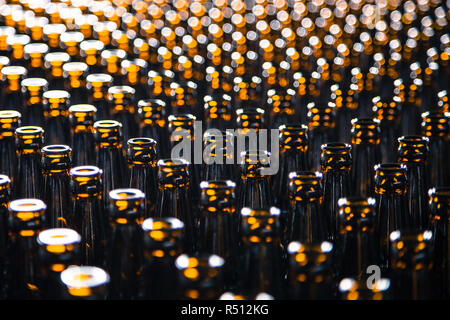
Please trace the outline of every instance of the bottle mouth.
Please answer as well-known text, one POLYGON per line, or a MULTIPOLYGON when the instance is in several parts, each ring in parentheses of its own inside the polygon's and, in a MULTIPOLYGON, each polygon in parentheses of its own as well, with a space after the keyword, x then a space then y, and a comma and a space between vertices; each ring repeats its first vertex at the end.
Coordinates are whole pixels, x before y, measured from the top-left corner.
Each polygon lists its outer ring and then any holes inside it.
POLYGON ((21 66, 6 66, 1 69, 1 73, 6 76, 15 75, 23 76, 23 75, 27 74, 27 69, 21 66))
POLYGON ((418 147, 427 145, 429 142, 429 138, 423 136, 415 135, 410 135, 406 136, 403 136, 398 138, 398 142, 401 144, 409 145, 418 147))
POLYGON ((142 191, 138 189, 129 188, 125 188, 123 189, 116 189, 109 192, 109 195, 111 199, 117 201, 138 200, 143 200, 145 199, 145 195, 142 191))
POLYGON ((185 123, 193 124, 193 123, 196 119, 196 117, 194 115, 185 113, 186 114, 169 115, 168 118, 169 123, 174 126, 181 126, 187 124, 185 123))
POLYGON ((76 117, 77 113, 83 113, 83 117, 85 113, 94 113, 94 115, 97 111, 97 109, 94 105, 88 104, 77 104, 69 107, 69 112, 75 115, 76 117))
POLYGON ((144 99, 138 101, 138 107, 146 107, 163 108, 167 105, 166 104, 163 100, 157 99, 144 99))
POLYGON ((102 170, 95 166, 77 166, 79 167, 75 167, 70 170, 70 174, 71 176, 82 177, 89 177, 98 176, 102 174, 102 170))
POLYGON ((47 207, 43 201, 42 200, 30 198, 31 199, 22 199, 14 200, 10 202, 9 207, 10 211, 14 212, 18 214, 22 213, 28 213, 43 212, 45 211, 47 207))
MULTIPOLYGON (((344 293, 350 293, 357 292, 360 290, 366 290, 366 284, 360 281, 358 281, 352 278, 343 278, 339 283, 339 292, 344 293)), ((372 287, 370 290, 373 292, 383 292, 387 291, 390 287, 390 280, 386 278, 381 278, 373 282, 372 287)))
POLYGON ((357 129, 363 128, 368 129, 376 129, 380 124, 380 120, 375 118, 355 118, 351 120, 351 125, 357 129))
POLYGON ((199 275, 197 269, 203 269, 207 270, 210 268, 214 268, 214 269, 223 267, 225 263, 224 259, 216 255, 204 255, 197 257, 190 256, 186 254, 182 254, 176 259, 175 264, 178 270, 184 270, 184 276, 193 279, 197 279, 199 275))
POLYGON ((270 207, 269 209, 263 208, 253 208, 245 207, 241 209, 241 216, 246 217, 257 217, 261 218, 278 217, 280 214, 280 209, 279 209, 275 207, 270 207))
POLYGON ((404 164, 396 163, 381 163, 383 164, 378 164, 374 166, 374 170, 375 170, 377 174, 404 174, 406 171, 406 167, 404 164))
POLYGON ((180 220, 176 218, 170 217, 166 218, 149 218, 144 220, 142 226, 143 230, 146 231, 157 231, 168 232, 173 231, 180 230, 184 229, 184 223, 180 220))
POLYGON ((65 145, 47 145, 42 148, 42 151, 44 155, 48 155, 50 156, 56 154, 61 156, 65 154, 70 155, 70 154, 72 150, 69 146, 65 145))
POLYGON ((139 71, 140 68, 144 68, 147 66, 147 62, 145 60, 138 58, 134 59, 128 60, 123 60, 121 63, 121 67, 127 69, 127 71, 133 71, 131 70, 139 71), (130 70, 129 69, 129 68, 134 68, 130 70))
MULTIPOLYGON (((72 244, 76 244, 81 242, 81 237, 75 230, 67 228, 51 228, 53 229, 48 229, 41 232, 38 236, 38 243, 48 246, 66 246, 72 244)), ((58 249, 57 247, 53 249, 58 249)))
POLYGON ((122 94, 123 95, 132 95, 135 93, 135 89, 132 88, 132 87, 124 85, 120 85, 122 86, 113 86, 108 89, 108 93, 114 95, 122 94))
POLYGON ((307 132, 308 128, 306 125, 302 124, 290 123, 292 124, 287 123, 289 124, 283 124, 279 126, 280 135, 287 135, 300 134, 304 134, 307 132))
POLYGON ((200 184, 200 188, 206 192, 207 193, 209 189, 210 190, 232 189, 236 189, 236 183, 230 180, 213 180, 209 181, 202 181, 200 184))
POLYGON ((86 77, 86 81, 92 84, 97 83, 111 83, 113 79, 111 75, 107 74, 99 73, 95 74, 90 74, 86 77))
POLYGON ((140 148, 138 147, 147 148, 156 148, 157 143, 154 139, 145 137, 139 137, 135 138, 132 138, 127 141, 127 145, 131 148, 140 148))
POLYGON ((401 242, 402 243, 400 247, 398 246, 396 248, 400 250, 404 248, 404 242, 415 243, 431 243, 433 236, 433 232, 430 230, 419 231, 413 230, 406 230, 396 230, 392 232, 389 237, 391 243, 397 243, 401 242))
POLYGON ((102 51, 101 56, 104 59, 109 59, 113 57, 119 59, 124 59, 126 56, 126 51, 125 51, 121 49, 107 49, 102 51))
POLYGON ((102 129, 119 129, 123 126, 122 125, 120 122, 113 120, 99 120, 94 123, 94 128, 101 130, 102 129))
POLYGON ((289 255, 297 255, 299 254, 303 256, 296 256, 296 260, 298 261, 299 260, 304 261, 305 257, 304 254, 309 252, 328 253, 332 252, 333 248, 333 244, 330 242, 326 241, 315 243, 307 244, 296 241, 292 241, 288 246, 287 250, 289 255))
POLYGON ((42 78, 27 78, 21 81, 21 85, 22 87, 31 88, 37 87, 38 88, 42 88, 48 85, 48 81, 46 79, 42 78))
POLYGON ((376 203, 375 199, 370 197, 366 198, 362 197, 352 196, 351 197, 341 198, 338 201, 338 207, 375 207, 375 203, 376 203))
POLYGON ((36 135, 36 137, 42 136, 44 132, 44 131, 41 127, 35 126, 23 126, 16 129, 16 134, 24 138, 26 138, 27 135, 36 135))
POLYGON ((99 51, 103 49, 104 47, 104 43, 99 40, 87 39, 89 40, 85 40, 80 43, 80 49, 85 51, 90 50, 94 50, 99 51))
POLYGON ((43 97, 47 99, 66 99, 66 100, 70 98, 70 95, 68 91, 62 90, 48 90, 43 93, 43 97))
POLYGON ((70 55, 65 52, 51 52, 47 54, 46 54, 44 58, 44 60, 50 63, 50 64, 53 62, 62 62, 64 63, 69 61, 70 59, 70 55))
POLYGON ((346 143, 336 142, 331 142, 322 145, 321 148, 323 151, 340 152, 347 152, 351 150, 351 145, 346 143))
POLYGON ((297 180, 299 185, 300 184, 307 183, 315 181, 320 181, 322 178, 322 173, 318 171, 295 171, 289 173, 289 180, 293 180, 295 185, 296 184, 297 180))
MULTIPOLYGON (((69 289, 90 288, 97 287, 109 283, 110 278, 108 274, 102 269, 97 267, 89 266, 70 266, 61 273, 61 280, 69 289)), ((71 293, 75 295, 89 295, 91 291, 87 292, 83 292, 76 290, 72 290, 71 293)))
POLYGON ((21 118, 21 113, 17 111, 13 110, 1 110, 0 113, 0 119, 17 119, 17 120, 21 118))

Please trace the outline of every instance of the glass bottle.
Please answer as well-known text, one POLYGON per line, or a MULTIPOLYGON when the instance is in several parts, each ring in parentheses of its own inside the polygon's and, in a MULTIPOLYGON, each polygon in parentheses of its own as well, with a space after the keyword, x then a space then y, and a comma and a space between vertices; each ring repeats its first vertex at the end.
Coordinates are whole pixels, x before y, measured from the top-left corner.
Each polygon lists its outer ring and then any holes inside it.
POLYGON ((389 236, 394 230, 402 230, 409 226, 409 220, 406 212, 407 208, 406 198, 407 184, 406 167, 402 164, 393 163, 391 164, 379 164, 375 166, 375 182, 376 204, 377 207, 376 212, 377 219, 376 224, 376 233, 380 243, 381 262, 383 268, 387 268, 389 264, 390 253, 389 236))
POLYGON ((351 175, 354 187, 352 191, 352 195, 364 197, 374 196, 374 166, 381 162, 380 137, 380 121, 377 119, 356 118, 351 121, 352 127, 351 131, 352 141, 352 157, 353 161, 351 175))
POLYGON ((433 268, 435 293, 434 297, 439 298, 450 298, 450 237, 449 233, 450 227, 450 187, 438 187, 430 189, 428 193, 429 197, 430 222, 430 226, 434 236, 434 245, 433 268))
POLYGON ((96 143, 97 159, 96 164, 103 172, 103 199, 106 207, 107 196, 110 191, 124 186, 126 185, 127 177, 125 151, 122 147, 122 143, 123 139, 122 134, 122 125, 120 122, 113 120, 101 120, 95 122, 93 126, 94 130, 94 136, 96 143))
POLYGON ((46 54, 44 58, 45 60, 44 66, 48 70, 47 74, 47 78, 49 82, 48 89, 55 90, 61 90, 65 89, 63 78, 63 65, 70 61, 70 57, 67 53, 63 52, 51 52, 46 54))
POLYGON ((61 295, 61 299, 68 300, 105 300, 107 297, 107 290, 110 279, 109 274, 104 270, 98 267, 90 266, 78 266, 74 265, 69 267, 60 273, 60 279, 63 287, 61 295))
POLYGON ((41 159, 41 149, 44 142, 43 136, 45 131, 40 127, 32 126, 23 126, 16 129, 15 133, 16 147, 18 160, 16 170, 14 176, 14 183, 13 198, 40 198, 43 190, 41 159))
POLYGON ((78 265, 80 262, 80 248, 81 236, 74 230, 66 228, 53 228, 44 230, 38 235, 37 241, 39 246, 38 255, 40 263, 40 269, 39 274, 42 281, 42 287, 41 287, 43 299, 48 299, 52 300, 60 298, 61 286, 59 279, 61 272, 72 265, 78 265))
POLYGON ((142 296, 145 299, 150 299, 154 300, 163 299, 175 299, 177 288, 177 270, 175 266, 175 259, 182 253, 182 243, 184 231, 184 225, 182 221, 176 218, 149 218, 144 220, 142 227, 144 234, 143 240, 144 252, 144 262, 142 296))
POLYGON ((189 201, 190 197, 189 187, 190 183, 190 178, 189 163, 183 159, 162 159, 157 162, 158 170, 158 186, 159 192, 156 209, 156 218, 162 218, 173 217, 181 220, 184 224, 184 251, 193 253, 196 249, 196 227, 197 219, 191 209, 191 206, 189 201))
POLYGON ((43 93, 47 90, 48 84, 47 80, 43 78, 27 78, 21 81, 22 90, 24 94, 24 111, 22 114, 22 123, 26 125, 44 126, 43 99, 43 93))
POLYGON ((71 145, 73 149, 73 157, 72 162, 74 166, 87 165, 94 165, 96 161, 94 152, 91 152, 90 148, 95 142, 93 131, 94 131, 93 126, 95 119, 97 110, 93 105, 87 104, 80 104, 76 105, 69 106, 69 120, 71 128, 71 145))
POLYGON ((48 45, 44 43, 34 42, 35 43, 30 43, 24 46, 24 59, 29 61, 27 68, 29 77, 45 77, 45 70, 43 69, 44 63, 44 57, 47 53, 49 49, 48 45))
POLYGON ((23 96, 21 88, 21 82, 26 78, 27 72, 26 68, 16 65, 9 65, 11 66, 6 66, 1 69, 2 81, 4 84, 4 92, 2 95, 2 105, 9 109, 17 111, 22 114, 25 110, 23 103, 23 96))
POLYGON ((333 299, 333 272, 332 268, 333 262, 332 258, 333 252, 333 244, 326 241, 309 244, 305 244, 296 241, 289 243, 288 250, 288 273, 287 277, 288 289, 288 299, 314 300, 333 299))
POLYGON ((243 293, 251 295, 261 292, 266 292, 272 295, 276 298, 281 296, 282 281, 281 258, 282 258, 280 237, 279 220, 280 212, 278 208, 262 209, 245 207, 241 211, 241 230, 242 244, 240 258, 240 288, 243 293))
POLYGON ((338 216, 339 224, 340 242, 337 246, 337 253, 336 258, 340 260, 339 263, 338 273, 340 278, 345 277, 350 277, 360 281, 366 281, 369 274, 367 272, 369 266, 374 265, 378 265, 379 260, 377 240, 375 236, 376 217, 375 212, 376 207, 374 198, 350 197, 338 199, 338 205, 339 211, 338 216))
POLYGON ((69 227, 77 231, 81 236, 81 263, 84 265, 91 265, 102 266, 104 263, 104 252, 106 244, 106 235, 107 221, 102 202, 102 170, 94 166, 78 166, 70 170, 73 211, 72 209, 73 216, 68 221, 69 227))
POLYGON ((167 121, 165 113, 165 108, 166 104, 163 100, 157 99, 138 100, 138 111, 140 135, 142 137, 148 137, 153 139, 158 142, 157 147, 157 153, 162 158, 166 158, 170 156, 169 143, 169 137, 166 125, 167 121))
POLYGON ((45 125, 45 140, 47 144, 70 144, 70 128, 68 119, 69 113, 68 109, 70 94, 64 90, 50 90, 43 93, 43 102, 45 125))
POLYGON ((396 162, 395 151, 398 148, 397 141, 399 134, 400 122, 400 118, 399 116, 401 111, 400 106, 401 100, 398 96, 394 96, 392 98, 382 98, 378 96, 372 99, 373 107, 374 117, 380 121, 381 136, 380 137, 381 159, 382 163, 396 162))
POLYGON ((203 160, 205 164, 203 167, 203 180, 221 180, 234 179, 235 175, 234 165, 233 167, 234 159, 234 151, 233 144, 234 136, 229 132, 210 129, 203 134, 203 160))
POLYGON ((335 123, 334 115, 335 104, 330 102, 325 106, 318 106, 314 103, 310 103, 307 105, 308 111, 307 116, 309 132, 308 130, 309 144, 309 169, 315 171, 319 171, 321 168, 320 153, 321 155, 321 146, 325 143, 331 142, 334 133, 335 123))
POLYGON ((156 169, 157 161, 157 142, 150 138, 132 138, 127 141, 128 148, 127 153, 127 158, 130 175, 129 186, 143 191, 145 195, 144 211, 143 216, 147 218, 155 215, 155 211, 157 199, 157 167, 156 169))
POLYGON ((428 188, 426 167, 429 149, 429 139, 421 136, 403 136, 398 139, 399 146, 398 153, 398 162, 404 164, 407 170, 407 196, 409 217, 411 224, 411 228, 415 228, 418 230, 424 230, 428 225, 428 220, 427 191, 428 188))
POLYGON ((6 297, 7 282, 6 279, 7 273, 8 251, 9 242, 8 233, 9 229, 8 224, 8 206, 10 201, 11 191, 10 186, 11 182, 7 175, 0 175, 0 298, 5 299, 6 297))
POLYGON ((8 176, 13 182, 14 175, 14 171, 17 163, 15 142, 14 133, 17 128, 20 127, 21 121, 21 115, 19 112, 12 110, 0 110, 0 148, 2 151, 0 157, 0 174, 4 174, 8 176))
POLYGON ((102 120, 108 119, 111 115, 108 104, 106 98, 108 88, 112 85, 113 80, 112 76, 108 74, 98 73, 97 74, 91 73, 86 78, 86 87, 89 93, 88 102, 93 105, 97 107, 97 119, 102 120))
POLYGON ((422 114, 422 134, 429 139, 429 149, 428 170, 430 177, 430 186, 444 186, 449 185, 450 179, 450 166, 446 164, 449 157, 449 149, 448 145, 450 128, 450 112, 436 111, 426 112, 422 114))
POLYGON ((10 239, 8 273, 7 278, 9 282, 8 289, 8 298, 13 299, 38 299, 41 295, 39 277, 38 245, 37 240, 38 234, 43 230, 43 223, 46 206, 44 202, 40 200, 31 198, 29 199, 20 199, 11 201, 9 205, 9 241, 10 239))
POLYGON ((80 55, 83 61, 83 62, 87 64, 91 73, 97 73, 101 72, 100 58, 100 54, 104 47, 104 43, 99 40, 92 39, 88 39, 80 42, 80 55))
MULTIPOLYGON (((65 62, 62 67, 63 71, 64 83, 64 89, 68 91, 71 97, 71 102, 74 104, 79 104, 86 103, 89 97, 86 88, 89 89, 89 85, 88 80, 86 75, 88 71, 88 65, 82 62, 65 62)), ((101 98, 96 101, 103 101, 101 98)))
POLYGON ((422 231, 396 230, 390 234, 391 256, 391 276, 393 284, 394 295, 394 299, 422 300, 431 298, 431 280, 433 259, 433 236, 432 231, 428 230, 422 231))
POLYGON ((142 240, 143 232, 141 226, 144 218, 143 213, 145 196, 143 192, 137 189, 116 189, 109 192, 110 205, 109 206, 109 220, 111 228, 107 250, 107 259, 106 268, 111 278, 109 290, 109 299, 137 299, 139 292, 139 288, 141 284, 141 276, 143 268, 143 255, 142 240))
POLYGON ((352 164, 351 145, 343 143, 327 143, 322 146, 321 161, 322 171, 324 176, 323 181, 323 189, 324 191, 323 202, 325 206, 325 213, 329 222, 331 239, 337 239, 339 234, 338 215, 338 200, 349 195, 350 195, 350 172, 352 164))
POLYGON ((199 256, 191 256, 186 254, 182 254, 176 259, 175 264, 178 272, 179 292, 179 298, 189 300, 217 300, 223 292, 223 271, 225 260, 218 256, 213 254, 211 255, 203 254, 199 256))
POLYGON ((123 137, 124 141, 128 141, 128 139, 135 137, 137 135, 134 103, 134 99, 135 89, 129 86, 113 86, 108 89, 107 99, 109 102, 109 109, 114 120, 118 121, 122 123, 123 129, 123 137))
POLYGON ((320 172, 300 171, 294 171, 289 174, 288 181, 288 189, 290 205, 288 209, 287 221, 284 231, 283 244, 286 248, 291 241, 299 241, 305 244, 320 242, 329 239, 330 233, 328 219, 322 207, 323 196, 322 181, 322 175, 320 172))
POLYGON ((225 94, 207 95, 204 98, 204 118, 206 122, 206 129, 215 128, 221 130, 225 130, 231 127, 232 114, 232 104, 231 106, 232 98, 230 95, 223 93, 225 94))
POLYGON ((41 149, 42 157, 42 164, 44 188, 43 194, 43 198, 47 204, 46 217, 46 226, 49 228, 58 228, 67 227, 68 223, 67 219, 71 217, 71 202, 69 169, 71 169, 71 159, 72 149, 66 145, 47 145, 41 149))
POLYGON ((271 152, 263 151, 243 151, 241 154, 240 166, 241 172, 241 180, 238 186, 237 209, 239 210, 244 207, 267 208, 273 205, 273 197, 272 199, 269 176, 264 174, 264 168, 269 167, 271 152))
POLYGON ((289 205, 289 197, 288 186, 289 180, 288 176, 291 172, 308 170, 308 137, 307 126, 299 124, 288 124, 279 126, 280 136, 280 169, 275 177, 273 187, 276 204, 282 210, 286 210, 289 205))
POLYGON ((201 191, 200 209, 201 211, 199 229, 199 252, 204 253, 215 254, 225 259, 226 263, 224 267, 224 276, 225 286, 228 288, 232 287, 236 280, 237 274, 237 261, 236 256, 237 252, 237 248, 236 244, 239 238, 238 231, 238 226, 239 220, 236 216, 235 199, 235 192, 236 184, 229 180, 211 180, 209 181, 202 181, 200 185, 201 191))

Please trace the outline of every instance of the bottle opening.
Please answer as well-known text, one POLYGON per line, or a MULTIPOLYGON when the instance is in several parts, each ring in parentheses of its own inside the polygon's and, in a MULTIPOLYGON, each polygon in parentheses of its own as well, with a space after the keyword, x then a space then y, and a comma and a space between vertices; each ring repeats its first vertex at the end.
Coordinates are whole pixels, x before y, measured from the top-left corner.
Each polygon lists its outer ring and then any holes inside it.
POLYGON ((15 200, 11 201, 9 207, 11 211, 16 212, 32 212, 45 211, 46 207, 45 203, 42 201, 38 199, 17 199, 19 200, 15 200))
POLYGON ((100 175, 102 172, 102 170, 97 167, 93 166, 79 166, 74 168, 73 167, 70 171, 70 174, 74 176, 93 176, 100 175))
POLYGON ((117 189, 110 191, 109 195, 111 199, 116 200, 129 200, 144 199, 145 195, 142 191, 137 189, 128 188, 126 189, 117 189))
POLYGON ((42 244, 47 245, 67 245, 75 243, 79 243, 81 241, 81 237, 75 230, 67 228, 56 228, 52 229, 48 229, 41 232, 38 237, 38 241, 42 244))

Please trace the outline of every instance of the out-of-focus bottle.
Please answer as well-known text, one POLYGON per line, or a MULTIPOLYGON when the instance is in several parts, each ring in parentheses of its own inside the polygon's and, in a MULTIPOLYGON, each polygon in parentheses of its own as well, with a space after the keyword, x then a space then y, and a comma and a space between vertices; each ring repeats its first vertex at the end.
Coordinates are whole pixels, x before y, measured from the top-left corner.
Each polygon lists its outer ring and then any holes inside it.
POLYGON ((71 144, 73 151, 73 157, 72 162, 74 166, 87 165, 96 165, 96 155, 91 150, 91 146, 95 144, 94 133, 93 135, 94 130, 93 126, 95 119, 97 110, 93 105, 87 104, 79 104, 77 105, 73 105, 69 107, 69 118, 71 133, 71 144))
POLYGON ((59 299, 61 291, 60 273, 72 265, 78 265, 80 262, 80 248, 81 236, 74 230, 66 228, 53 228, 45 230, 40 233, 37 239, 39 246, 39 256, 40 266, 39 275, 42 282, 41 290, 43 299, 59 299))
POLYGON ((43 78, 27 78, 21 81, 22 90, 24 94, 24 109, 22 115, 22 123, 25 125, 44 126, 43 98, 43 94, 47 89, 48 85, 48 81, 43 78))
POLYGON ((0 297, 4 299, 6 296, 7 283, 6 279, 7 273, 7 265, 9 258, 8 252, 9 240, 10 242, 8 233, 9 232, 8 219, 9 214, 8 211, 8 206, 10 201, 11 193, 10 186, 11 182, 7 175, 0 175, 0 241, 0 297))
POLYGON ((186 254, 182 254, 176 259, 175 263, 178 273, 179 291, 178 298, 192 300, 215 300, 220 297, 224 290, 223 270, 225 262, 224 259, 214 254, 210 255, 191 256, 186 254))
POLYGON ((229 288, 236 282, 237 270, 237 243, 239 235, 238 232, 239 220, 236 214, 235 192, 236 184, 229 180, 211 180, 209 181, 204 181, 200 184, 201 192, 201 199, 200 204, 201 212, 199 228, 199 252, 204 253, 215 254, 225 259, 226 263, 224 267, 224 278, 225 286, 229 288))
POLYGON ((143 240, 144 252, 144 258, 143 283, 141 297, 145 299, 150 299, 154 300, 161 299, 173 299, 177 298, 177 270, 175 266, 175 259, 182 253, 184 226, 183 222, 176 218, 149 218, 143 221, 142 227, 144 234, 143 240))
POLYGON ((287 275, 289 299, 315 300, 322 299, 332 299, 334 290, 333 285, 333 273, 332 266, 333 244, 326 241, 309 244, 305 244, 296 241, 289 243, 288 250, 289 259, 288 262, 288 277, 287 275))
POLYGON ((386 278, 382 278, 375 280, 370 284, 371 288, 368 287, 366 281, 359 281, 353 278, 343 278, 339 283, 339 289, 340 299, 345 300, 389 300, 393 297, 391 280, 386 278))
POLYGON ((433 248, 432 240, 433 236, 432 231, 428 230, 422 231, 402 231, 396 230, 390 234, 391 256, 391 269, 394 294, 394 299, 404 299, 419 300, 430 299, 432 296, 431 286, 432 282, 433 248))
POLYGON ((98 267, 88 266, 78 266, 74 265, 69 267, 60 273, 60 279, 63 286, 61 294, 61 299, 68 300, 102 300, 106 299, 108 290, 107 290, 110 279, 109 274, 104 270, 98 267))
POLYGON ((12 181, 14 177, 14 172, 16 165, 17 161, 16 156, 16 150, 14 133, 17 128, 20 127, 21 121, 21 115, 19 112, 12 110, 0 110, 0 147, 2 151, 0 158, 0 173, 8 176, 12 181))
POLYGON ((48 144, 70 144, 70 128, 68 119, 69 115, 70 94, 64 90, 50 90, 43 93, 43 111, 45 127, 45 142, 48 144))
POLYGON ((430 222, 430 226, 434 236, 433 270, 435 291, 432 297, 439 298, 446 298, 450 297, 450 260, 449 256, 450 252, 450 237, 449 233, 450 215, 450 187, 438 187, 430 189, 428 193, 429 197, 430 222))
POLYGON ((261 292, 266 292, 276 297, 280 297, 282 293, 282 264, 281 260, 282 254, 281 248, 279 219, 280 209, 273 207, 269 209, 264 209, 244 207, 241 211, 241 227, 240 231, 242 240, 240 259, 240 289, 243 293, 251 295, 261 292))

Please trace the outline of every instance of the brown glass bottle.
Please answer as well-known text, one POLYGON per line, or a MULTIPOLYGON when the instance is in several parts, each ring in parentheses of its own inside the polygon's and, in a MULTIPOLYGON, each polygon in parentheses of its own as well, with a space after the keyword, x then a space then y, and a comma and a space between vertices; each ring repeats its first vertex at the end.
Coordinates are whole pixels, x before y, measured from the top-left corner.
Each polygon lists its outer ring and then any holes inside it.
POLYGON ((70 144, 70 128, 68 119, 69 115, 70 94, 64 90, 50 90, 43 93, 43 111, 45 127, 45 138, 46 144, 70 144))
POLYGON ((81 236, 74 230, 66 228, 52 228, 44 230, 38 235, 37 240, 39 247, 38 253, 40 264, 39 276, 42 282, 41 288, 42 294, 42 298, 51 300, 60 298, 61 288, 60 277, 60 273, 72 265, 78 265, 80 262, 80 248, 81 236))
POLYGON ((63 286, 60 298, 66 300, 105 300, 107 296, 108 286, 110 279, 109 274, 104 270, 98 267, 88 266, 78 266, 74 265, 66 269, 60 273, 60 279, 63 286))
POLYGON ((143 192, 137 189, 115 189, 109 192, 110 205, 109 206, 109 221, 111 229, 108 242, 106 262, 106 269, 110 275, 111 279, 108 294, 110 299, 137 299, 140 291, 141 281, 141 276, 143 269, 143 255, 142 240, 143 232, 141 227, 144 217, 143 213, 145 196, 143 192))
POLYGON ((210 255, 190 256, 186 254, 182 254, 176 259, 175 263, 178 273, 179 289, 179 293, 178 297, 181 299, 194 300, 217 300, 223 292, 223 271, 225 260, 222 258, 214 254, 210 255))
POLYGON ((41 154, 41 149, 43 145, 44 139, 43 140, 44 131, 42 128, 34 126, 24 126, 16 129, 15 134, 16 146, 18 161, 14 176, 14 185, 13 196, 15 199, 20 198, 40 198, 43 190, 42 179, 41 154))
POLYGON ((128 168, 130 173, 129 186, 143 191, 145 195, 144 211, 143 216, 146 218, 153 216, 155 216, 155 212, 158 193, 157 182, 157 142, 150 138, 143 138, 132 138, 127 141, 128 148, 127 153, 128 168))
POLYGON ((46 206, 40 199, 20 199, 11 201, 9 205, 9 237, 10 241, 9 254, 8 273, 7 278, 9 282, 8 289, 8 298, 13 299, 38 299, 41 295, 39 279, 39 272, 38 249, 37 237, 43 228, 43 222, 46 206))
POLYGON ((14 177, 14 171, 17 163, 16 156, 16 150, 14 133, 17 128, 20 127, 21 121, 21 115, 19 112, 12 110, 0 110, 0 147, 2 151, 0 158, 0 174, 4 174, 8 176, 12 181, 14 177))
POLYGON ((142 298, 155 300, 162 299, 173 299, 177 298, 177 270, 175 266, 175 260, 181 253, 183 249, 183 244, 184 226, 183 222, 176 218, 168 217, 170 218, 149 218, 143 221, 142 227, 144 234, 143 240, 144 252, 144 262, 142 294, 142 298))
POLYGON ((2 299, 6 298, 7 280, 6 282, 8 255, 9 237, 8 233, 9 229, 8 224, 8 206, 10 201, 11 193, 10 186, 11 182, 7 175, 0 175, 0 241, 0 276, 1 274, 0 283, 0 296, 2 299))

